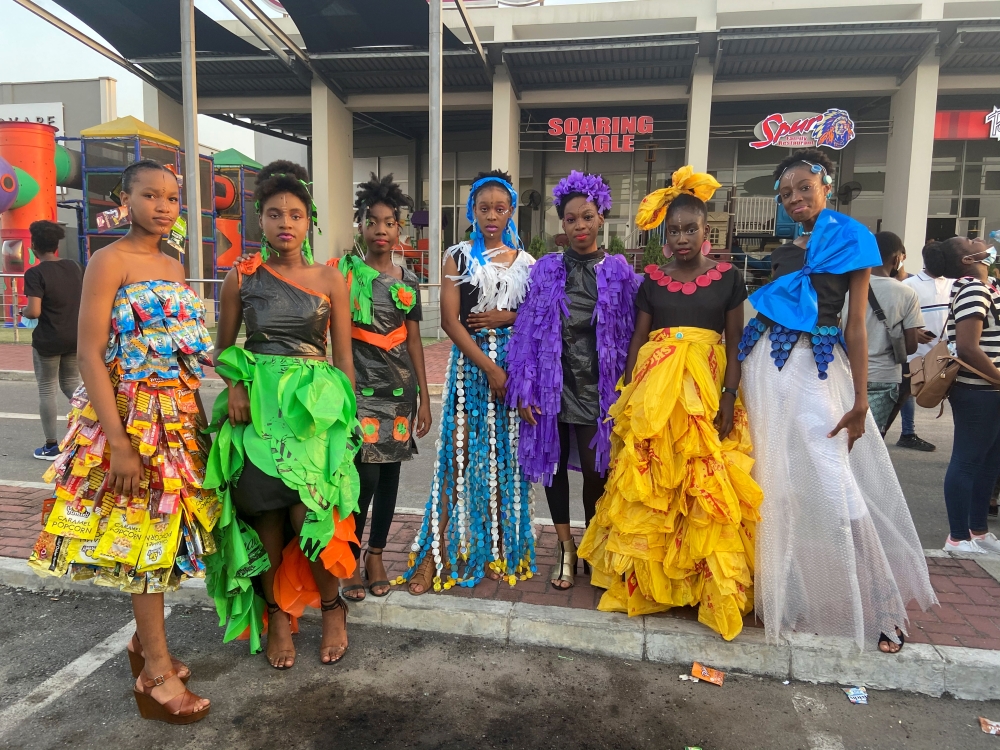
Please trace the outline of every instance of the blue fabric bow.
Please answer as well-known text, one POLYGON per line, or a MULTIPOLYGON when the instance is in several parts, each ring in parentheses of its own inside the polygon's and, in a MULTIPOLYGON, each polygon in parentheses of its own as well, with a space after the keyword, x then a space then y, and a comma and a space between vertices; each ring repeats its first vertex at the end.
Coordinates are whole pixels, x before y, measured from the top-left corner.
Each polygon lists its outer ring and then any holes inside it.
POLYGON ((523 249, 523 244, 517 232, 513 217, 517 204, 517 193, 509 183, 497 176, 488 176, 475 181, 470 188, 467 204, 467 218, 472 224, 471 243, 472 241, 471 257, 483 266, 488 262, 485 253, 485 240, 475 216, 475 196, 480 187, 488 183, 495 183, 503 187, 508 191, 511 201, 511 213, 502 234, 502 241, 508 247, 523 249))
POLYGON ((818 324, 818 297, 809 275, 816 273, 842 274, 861 269, 883 265, 875 238, 868 228, 852 218, 829 209, 824 209, 819 215, 808 243, 804 267, 798 271, 779 277, 750 296, 750 302, 759 313, 771 320, 795 331, 810 331, 818 324))

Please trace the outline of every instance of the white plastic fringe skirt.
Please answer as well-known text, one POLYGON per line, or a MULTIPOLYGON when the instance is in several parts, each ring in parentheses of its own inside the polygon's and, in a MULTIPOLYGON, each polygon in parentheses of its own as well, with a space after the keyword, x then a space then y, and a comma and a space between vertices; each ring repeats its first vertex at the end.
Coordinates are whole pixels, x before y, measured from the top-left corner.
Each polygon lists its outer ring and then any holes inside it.
POLYGON ((767 346, 756 346, 743 363, 743 401, 747 408, 754 449, 753 477, 763 489, 762 521, 757 525, 755 591, 755 611, 763 619, 767 640, 774 642, 793 631, 853 639, 859 648, 875 649, 881 632, 896 641, 895 627, 906 633, 906 604, 914 600, 925 610, 937 602, 920 543, 887 450, 869 411, 864 435, 848 454, 846 429, 834 438, 826 437, 853 404, 853 385, 845 354, 838 345, 826 379, 820 381, 810 347, 795 346, 781 372, 774 365, 767 346))

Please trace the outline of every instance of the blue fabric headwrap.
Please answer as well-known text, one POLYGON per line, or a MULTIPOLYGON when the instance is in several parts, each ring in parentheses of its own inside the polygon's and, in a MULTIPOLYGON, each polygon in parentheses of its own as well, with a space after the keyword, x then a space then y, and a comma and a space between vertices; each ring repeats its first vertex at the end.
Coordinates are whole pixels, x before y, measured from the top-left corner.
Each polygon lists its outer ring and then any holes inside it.
POLYGON ((496 176, 486 176, 474 182, 470 189, 467 204, 467 220, 472 223, 471 242, 472 240, 471 257, 484 266, 488 261, 485 254, 485 240, 475 216, 475 197, 478 190, 484 185, 492 182, 504 187, 509 193, 511 201, 511 213, 502 234, 502 241, 506 246, 518 249, 523 249, 523 244, 518 234, 513 218, 514 212, 517 207, 517 193, 511 185, 503 179, 496 176))
POLYGON ((757 311, 774 322, 796 331, 812 331, 818 320, 818 299, 810 277, 813 273, 841 274, 882 265, 882 260, 875 238, 868 228, 852 218, 829 209, 824 209, 818 217, 808 243, 804 267, 798 271, 779 277, 751 295, 750 302, 757 311))

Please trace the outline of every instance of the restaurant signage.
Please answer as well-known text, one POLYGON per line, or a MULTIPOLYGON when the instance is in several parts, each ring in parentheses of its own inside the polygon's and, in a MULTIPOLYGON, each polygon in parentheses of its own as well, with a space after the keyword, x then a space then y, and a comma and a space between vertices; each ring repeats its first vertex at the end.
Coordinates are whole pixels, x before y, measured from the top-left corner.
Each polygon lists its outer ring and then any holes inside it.
POLYGON ((991 110, 948 110, 936 112, 934 135, 934 140, 984 140, 993 139, 1000 140, 1000 107, 994 106, 991 110))
POLYGON ((756 125, 754 132, 757 140, 750 143, 751 148, 760 149, 772 146, 796 148, 824 146, 836 150, 842 149, 855 138, 855 125, 846 110, 831 108, 822 113, 809 112, 775 113, 769 116, 756 125))
POLYGON ((635 135, 647 135, 653 133, 653 119, 650 115, 636 117, 617 117, 551 118, 548 122, 548 135, 565 138, 564 145, 565 152, 579 153, 588 152, 634 152, 635 135))

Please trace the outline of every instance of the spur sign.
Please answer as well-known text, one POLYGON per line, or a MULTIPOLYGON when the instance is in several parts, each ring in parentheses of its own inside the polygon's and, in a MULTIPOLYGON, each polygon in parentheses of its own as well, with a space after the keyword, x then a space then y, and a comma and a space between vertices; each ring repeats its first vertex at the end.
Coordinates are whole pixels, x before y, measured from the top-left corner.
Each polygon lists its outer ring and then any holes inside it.
POLYGON ((836 150, 842 149, 855 138, 855 125, 846 110, 832 108, 823 113, 806 112, 784 113, 776 113, 769 116, 756 125, 754 133, 758 140, 750 142, 751 148, 762 149, 771 146, 795 148, 824 146, 836 150))
POLYGON ((637 117, 617 117, 551 118, 548 122, 548 135, 558 137, 565 137, 564 148, 565 152, 579 153, 588 152, 634 152, 634 140, 636 135, 647 135, 653 133, 653 119, 650 115, 637 117))

